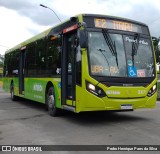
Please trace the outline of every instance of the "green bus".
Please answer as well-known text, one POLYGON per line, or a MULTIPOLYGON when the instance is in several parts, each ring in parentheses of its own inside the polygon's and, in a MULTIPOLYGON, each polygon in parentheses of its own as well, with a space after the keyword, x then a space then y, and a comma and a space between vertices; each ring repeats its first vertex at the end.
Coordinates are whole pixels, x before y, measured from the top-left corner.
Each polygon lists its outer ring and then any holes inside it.
POLYGON ((68 20, 39 34, 32 38, 19 44, 5 53, 4 70, 4 81, 3 88, 7 91, 11 93, 11 98, 13 101, 20 97, 46 104, 48 111, 51 116, 56 116, 61 109, 68 110, 77 113, 87 111, 100 111, 115 110, 128 111, 140 108, 151 108, 155 107, 157 96, 157 78, 155 56, 153 49, 151 36, 147 25, 139 22, 123 18, 104 15, 86 14, 82 14, 72 17, 68 20))

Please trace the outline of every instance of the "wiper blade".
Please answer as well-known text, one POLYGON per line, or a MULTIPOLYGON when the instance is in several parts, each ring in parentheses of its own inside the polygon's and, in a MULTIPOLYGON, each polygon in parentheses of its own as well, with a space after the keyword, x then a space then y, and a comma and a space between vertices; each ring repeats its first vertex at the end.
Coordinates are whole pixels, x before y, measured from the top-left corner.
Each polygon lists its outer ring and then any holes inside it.
POLYGON ((106 30, 104 29, 102 29, 102 32, 106 42, 113 56, 115 56, 115 42, 114 44, 110 36, 106 30))
POLYGON ((137 55, 138 48, 139 46, 139 42, 140 34, 136 33, 134 36, 134 42, 132 44, 132 54, 131 52, 133 67, 134 65, 134 56, 137 55))
POLYGON ((108 32, 106 31, 108 30, 102 29, 102 32, 106 42, 113 56, 115 56, 116 60, 117 68, 118 66, 118 61, 116 47, 115 41, 114 40, 114 44, 108 32))

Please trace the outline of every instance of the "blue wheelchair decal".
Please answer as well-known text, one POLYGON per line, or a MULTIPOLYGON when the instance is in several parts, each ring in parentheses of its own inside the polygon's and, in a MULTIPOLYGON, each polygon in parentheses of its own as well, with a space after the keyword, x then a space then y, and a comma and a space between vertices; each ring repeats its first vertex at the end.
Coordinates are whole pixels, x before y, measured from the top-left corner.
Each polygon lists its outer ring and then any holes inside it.
POLYGON ((128 76, 131 77, 137 77, 137 71, 136 66, 128 66, 128 76))

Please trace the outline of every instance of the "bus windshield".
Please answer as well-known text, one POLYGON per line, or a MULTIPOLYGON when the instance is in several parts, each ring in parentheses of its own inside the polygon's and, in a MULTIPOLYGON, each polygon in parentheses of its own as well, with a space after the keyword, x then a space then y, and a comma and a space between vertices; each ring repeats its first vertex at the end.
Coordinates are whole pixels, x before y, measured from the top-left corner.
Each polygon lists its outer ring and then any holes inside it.
POLYGON ((115 33, 117 34, 101 31, 103 32, 88 32, 89 52, 89 57, 90 69, 91 75, 98 76, 122 77, 151 77, 155 76, 154 63, 154 59, 151 44, 151 42, 149 38, 145 38, 137 34, 133 35, 133 34, 126 35, 120 34, 115 33))

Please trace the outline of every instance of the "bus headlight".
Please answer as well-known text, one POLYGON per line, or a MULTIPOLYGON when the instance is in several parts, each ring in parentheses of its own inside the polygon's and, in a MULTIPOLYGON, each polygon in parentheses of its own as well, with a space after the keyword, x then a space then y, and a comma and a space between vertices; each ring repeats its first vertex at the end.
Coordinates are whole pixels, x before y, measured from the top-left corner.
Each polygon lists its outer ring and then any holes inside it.
POLYGON ((88 89, 93 90, 91 91, 95 91, 95 89, 96 89, 94 85, 90 83, 88 83, 88 89))
POLYGON ((147 96, 151 97, 157 90, 157 85, 155 84, 149 91, 147 95, 147 96))
POLYGON ((102 88, 98 87, 99 86, 93 85, 93 84, 86 81, 86 87, 87 91, 88 91, 93 94, 99 97, 105 97, 106 95, 102 88))

